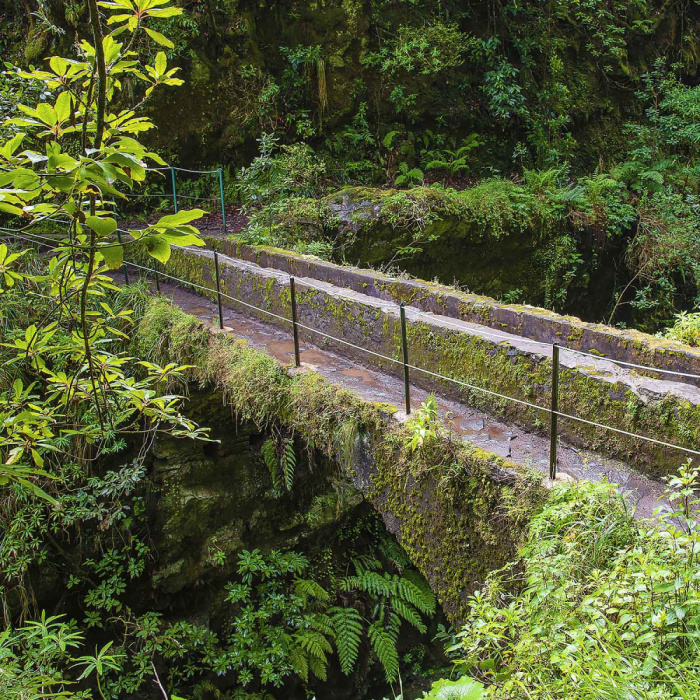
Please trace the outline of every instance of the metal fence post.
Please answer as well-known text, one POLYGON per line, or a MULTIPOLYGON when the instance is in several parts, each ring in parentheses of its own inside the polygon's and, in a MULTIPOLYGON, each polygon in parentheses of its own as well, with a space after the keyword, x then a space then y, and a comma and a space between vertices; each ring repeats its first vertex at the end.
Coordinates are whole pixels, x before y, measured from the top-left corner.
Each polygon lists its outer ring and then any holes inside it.
POLYGON ((559 393, 559 345, 555 343, 552 348, 552 384, 551 407, 550 446, 550 479, 555 481, 557 472, 557 431, 558 415, 559 393))
POLYGON ((218 170, 219 183, 220 193, 221 207, 222 221, 224 232, 226 229, 226 222, 225 205, 224 194, 223 175, 222 170, 220 167, 218 170))
POLYGON ((173 202, 174 208, 174 212, 177 213, 178 211, 177 199, 176 184, 175 175, 175 171, 174 167, 169 168, 171 172, 172 192, 173 202))
MULTIPOLYGON (((126 262, 123 257, 123 262, 122 267, 125 283, 125 284, 129 285, 129 281, 126 262)), ((122 241, 121 233, 117 228, 117 236, 118 242, 121 247, 122 241)))
POLYGON ((406 321, 404 304, 403 301, 400 305, 401 342, 402 348, 405 394, 405 400, 406 414, 409 415, 411 411, 408 359, 408 349, 407 340, 406 321))
POLYGON ((158 261, 154 260, 153 267, 155 282, 156 287, 156 291, 160 294, 160 289, 159 276, 157 268, 157 262, 158 261))
POLYGON ((214 250, 215 277, 217 294, 219 325, 220 330, 223 330, 224 326, 223 322, 222 301, 221 293, 220 288, 220 278, 219 269, 218 252, 214 250))
POLYGON ((295 367, 300 367, 300 355, 298 331, 297 308, 295 286, 295 280, 293 276, 290 276, 289 283, 290 281, 291 305, 294 343, 295 363, 295 367))

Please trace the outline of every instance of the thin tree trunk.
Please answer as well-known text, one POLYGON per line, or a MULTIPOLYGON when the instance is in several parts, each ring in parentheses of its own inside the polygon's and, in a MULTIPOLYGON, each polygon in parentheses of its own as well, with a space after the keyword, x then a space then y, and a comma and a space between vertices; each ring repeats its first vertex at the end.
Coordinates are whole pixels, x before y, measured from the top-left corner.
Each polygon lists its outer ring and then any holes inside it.
POLYGON ((101 148, 106 106, 106 85, 107 81, 102 29, 96 0, 88 0, 90 15, 90 21, 93 33, 95 48, 95 59, 97 71, 97 95, 96 118, 96 131, 94 141, 94 148, 101 148))

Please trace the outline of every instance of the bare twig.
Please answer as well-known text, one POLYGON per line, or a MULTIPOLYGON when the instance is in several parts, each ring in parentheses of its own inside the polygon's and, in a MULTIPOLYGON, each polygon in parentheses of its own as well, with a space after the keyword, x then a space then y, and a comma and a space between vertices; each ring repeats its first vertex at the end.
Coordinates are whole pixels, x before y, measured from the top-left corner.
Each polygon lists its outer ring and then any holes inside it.
POLYGON ((167 693, 164 688, 160 680, 154 663, 151 660, 151 664, 155 678, 154 682, 157 684, 165 700, 170 700, 167 693))

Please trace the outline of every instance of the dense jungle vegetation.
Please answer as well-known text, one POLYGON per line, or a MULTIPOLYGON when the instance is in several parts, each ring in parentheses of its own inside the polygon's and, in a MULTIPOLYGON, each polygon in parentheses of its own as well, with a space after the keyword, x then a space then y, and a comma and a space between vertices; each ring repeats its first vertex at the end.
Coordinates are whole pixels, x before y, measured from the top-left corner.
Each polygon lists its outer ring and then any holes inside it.
MULTIPOLYGON (((652 523, 639 521, 610 484, 558 486, 548 498, 527 502, 510 491, 499 517, 503 523, 527 521, 509 564, 463 595, 470 613, 452 627, 423 576, 333 462, 333 448, 355 444, 366 416, 336 410, 335 389, 314 373, 291 377, 271 357, 210 334, 140 282, 120 286, 113 281, 128 246, 138 246, 166 266, 172 245, 202 245, 199 208, 160 213, 118 238, 116 210, 129 211, 127 195, 157 191, 150 169, 171 162, 227 168, 226 195, 250 217, 239 238, 342 259, 418 270, 441 263, 433 251, 485 246, 508 270, 524 258, 531 269, 489 287, 508 301, 539 301, 557 309, 578 309, 697 344, 699 293, 697 3, 681 0, 440 3, 396 2, 246 5, 232 0, 29 0, 2 4, 0 108, 0 433, 0 699, 400 698, 688 699, 700 697, 699 470, 688 463, 667 483, 671 510, 652 523), (36 246, 36 231, 60 233, 49 253, 36 246), (302 414, 312 440, 289 426, 291 409, 302 414), (378 257, 370 245, 375 238, 388 242, 378 257), (225 381, 214 381, 222 364, 232 369, 225 381)), ((385 438, 386 450, 469 483, 454 452, 443 449, 445 431, 431 402, 385 438)), ((195 179, 182 192, 206 193, 195 179)))
MULTIPOLYGON (((388 266, 513 302, 532 303, 583 317, 658 333, 678 322, 677 336, 697 343, 698 259, 698 4, 692 0, 484 0, 480 2, 357 1, 248 3, 231 0, 183 0, 184 14, 152 18, 153 27, 171 39, 162 49, 185 83, 178 91, 155 93, 139 108, 159 125, 143 138, 166 159, 184 167, 223 166, 228 172, 227 197, 242 204, 253 220, 240 234, 248 241, 278 245, 354 263, 388 266), (373 204, 374 214, 336 206, 344 192, 352 202, 373 204)), ((54 48, 66 50, 87 25, 85 2, 5 2, 2 58, 15 65, 39 64, 54 48)), ((194 181, 188 194, 201 194, 209 184, 194 181)), ((134 78, 124 76, 125 93, 134 94, 134 78)), ((9 87, 3 110, 12 110, 9 87)))

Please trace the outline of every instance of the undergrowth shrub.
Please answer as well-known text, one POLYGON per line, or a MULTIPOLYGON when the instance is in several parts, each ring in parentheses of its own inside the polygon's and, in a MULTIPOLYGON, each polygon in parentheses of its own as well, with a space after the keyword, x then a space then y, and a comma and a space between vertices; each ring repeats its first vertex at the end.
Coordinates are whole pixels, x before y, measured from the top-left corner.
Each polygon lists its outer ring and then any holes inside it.
POLYGON ((674 325, 665 332, 664 337, 696 347, 700 347, 700 312, 688 313, 683 312, 677 315, 674 325))
POLYGON ((687 465, 670 482, 668 496, 673 509, 657 512, 660 522, 639 521, 614 485, 582 483, 556 488, 544 509, 533 519, 521 560, 490 576, 485 586, 472 597, 469 617, 452 650, 460 655, 459 664, 489 686, 491 695, 499 698, 578 699, 601 698, 688 699, 700 697, 700 566, 698 559, 700 502, 694 495, 700 472, 687 465), (518 595, 507 592, 516 585, 522 589, 518 595))

